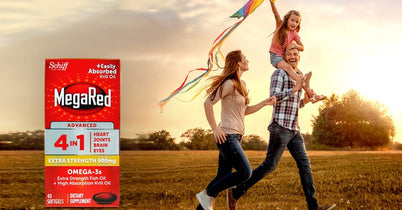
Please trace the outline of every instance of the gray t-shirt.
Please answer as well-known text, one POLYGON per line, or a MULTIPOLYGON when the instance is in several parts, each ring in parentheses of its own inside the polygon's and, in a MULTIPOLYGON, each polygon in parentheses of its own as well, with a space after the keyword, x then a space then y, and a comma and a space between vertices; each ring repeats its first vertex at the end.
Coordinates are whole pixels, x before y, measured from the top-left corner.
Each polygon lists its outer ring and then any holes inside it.
MULTIPOLYGON (((239 134, 244 135, 244 121, 245 111, 247 107, 245 103, 245 99, 236 89, 235 94, 233 94, 234 86, 232 79, 227 79, 218 90, 214 99, 211 102, 211 95, 207 97, 205 102, 209 103, 214 104, 221 100, 221 121, 218 126, 219 128, 227 134, 239 134), (222 96, 221 94, 220 88, 222 88, 222 96)), ((244 88, 246 87, 245 81, 242 81, 244 88)))

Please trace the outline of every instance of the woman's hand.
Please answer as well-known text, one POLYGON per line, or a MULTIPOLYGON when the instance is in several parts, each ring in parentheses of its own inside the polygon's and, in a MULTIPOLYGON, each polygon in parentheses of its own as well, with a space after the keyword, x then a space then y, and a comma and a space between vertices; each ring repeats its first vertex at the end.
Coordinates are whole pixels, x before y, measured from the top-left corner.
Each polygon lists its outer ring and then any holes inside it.
POLYGON ((271 97, 264 100, 264 105, 272 105, 276 104, 276 97, 274 96, 271 97))
POLYGON ((251 106, 247 106, 246 110, 245 111, 245 115, 253 114, 254 113, 258 111, 263 107, 267 105, 272 105, 276 104, 276 97, 274 96, 271 97, 266 99, 255 105, 251 106))
POLYGON ((227 140, 226 137, 226 133, 220 129, 218 128, 212 130, 215 138, 215 142, 221 144, 222 144, 227 140))

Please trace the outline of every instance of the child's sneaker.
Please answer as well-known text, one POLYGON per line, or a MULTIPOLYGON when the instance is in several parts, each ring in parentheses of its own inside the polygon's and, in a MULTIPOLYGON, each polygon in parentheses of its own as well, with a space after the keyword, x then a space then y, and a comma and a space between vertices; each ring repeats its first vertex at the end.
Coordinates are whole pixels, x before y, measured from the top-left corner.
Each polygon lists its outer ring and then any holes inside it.
POLYGON ((314 95, 314 96, 310 98, 310 100, 313 104, 319 101, 323 100, 327 98, 327 96, 323 95, 314 95))

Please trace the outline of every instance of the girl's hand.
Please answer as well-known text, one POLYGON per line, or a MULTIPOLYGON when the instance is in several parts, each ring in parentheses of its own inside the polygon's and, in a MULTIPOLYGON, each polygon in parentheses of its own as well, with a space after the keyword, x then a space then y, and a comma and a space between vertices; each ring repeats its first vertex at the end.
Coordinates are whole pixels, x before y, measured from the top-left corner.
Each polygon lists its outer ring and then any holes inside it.
POLYGON ((297 41, 292 41, 291 43, 287 45, 286 50, 286 51, 292 49, 297 49, 299 51, 304 51, 304 47, 302 43, 300 42, 302 41, 296 42, 297 41))
POLYGON ((222 144, 227 140, 226 137, 226 133, 220 129, 218 128, 216 129, 214 129, 213 132, 215 138, 215 142, 221 144, 222 144))
POLYGON ((296 42, 294 41, 292 42, 291 43, 287 45, 286 50, 287 51, 295 48, 298 49, 297 46, 296 42))

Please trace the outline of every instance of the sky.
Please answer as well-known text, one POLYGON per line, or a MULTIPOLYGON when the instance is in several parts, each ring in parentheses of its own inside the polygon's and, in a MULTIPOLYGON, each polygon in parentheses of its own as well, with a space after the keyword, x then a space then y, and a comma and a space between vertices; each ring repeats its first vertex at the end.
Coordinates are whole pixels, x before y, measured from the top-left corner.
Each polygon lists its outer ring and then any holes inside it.
MULTIPOLYGON (((236 19, 227 18, 247 2, 243 0, 151 0, 145 1, 115 0, 68 0, 58 1, 48 0, 22 1, 4 0, 0 2, 0 111, 0 133, 44 129, 44 64, 46 58, 119 58, 121 63, 121 137, 134 138, 139 134, 145 134, 165 129, 178 141, 183 140, 179 137, 188 129, 197 128, 209 129, 203 108, 204 94, 189 103, 172 98, 161 113, 157 103, 178 87, 190 70, 206 66, 208 53, 215 38, 226 28, 235 23, 236 19)), ((304 72, 312 71, 311 87, 318 93, 327 95, 336 94, 341 95, 352 89, 357 90, 363 97, 386 105, 396 127, 395 141, 402 142, 402 108, 398 88, 402 42, 396 38, 402 33, 401 12, 402 2, 390 0, 379 1, 373 0, 312 0, 308 1, 278 0, 276 4, 281 16, 291 9, 299 10, 302 15, 300 35, 305 48, 298 67, 304 72)), ((238 27, 224 43, 221 50, 225 54, 232 50, 240 49, 248 57, 250 70, 241 77, 246 82, 252 105, 268 97, 270 76, 274 69, 270 64, 268 50, 276 23, 267 0, 238 27)), ((246 116, 245 123, 246 128, 245 135, 255 134, 268 141, 267 127, 273 108, 267 106, 255 114, 246 116)), ((320 103, 308 105, 300 111, 300 125, 302 133, 311 133, 313 116, 317 116, 320 103)), ((219 106, 215 107, 215 116, 219 122, 219 106)), ((189 99, 184 95, 181 99, 189 99)))

